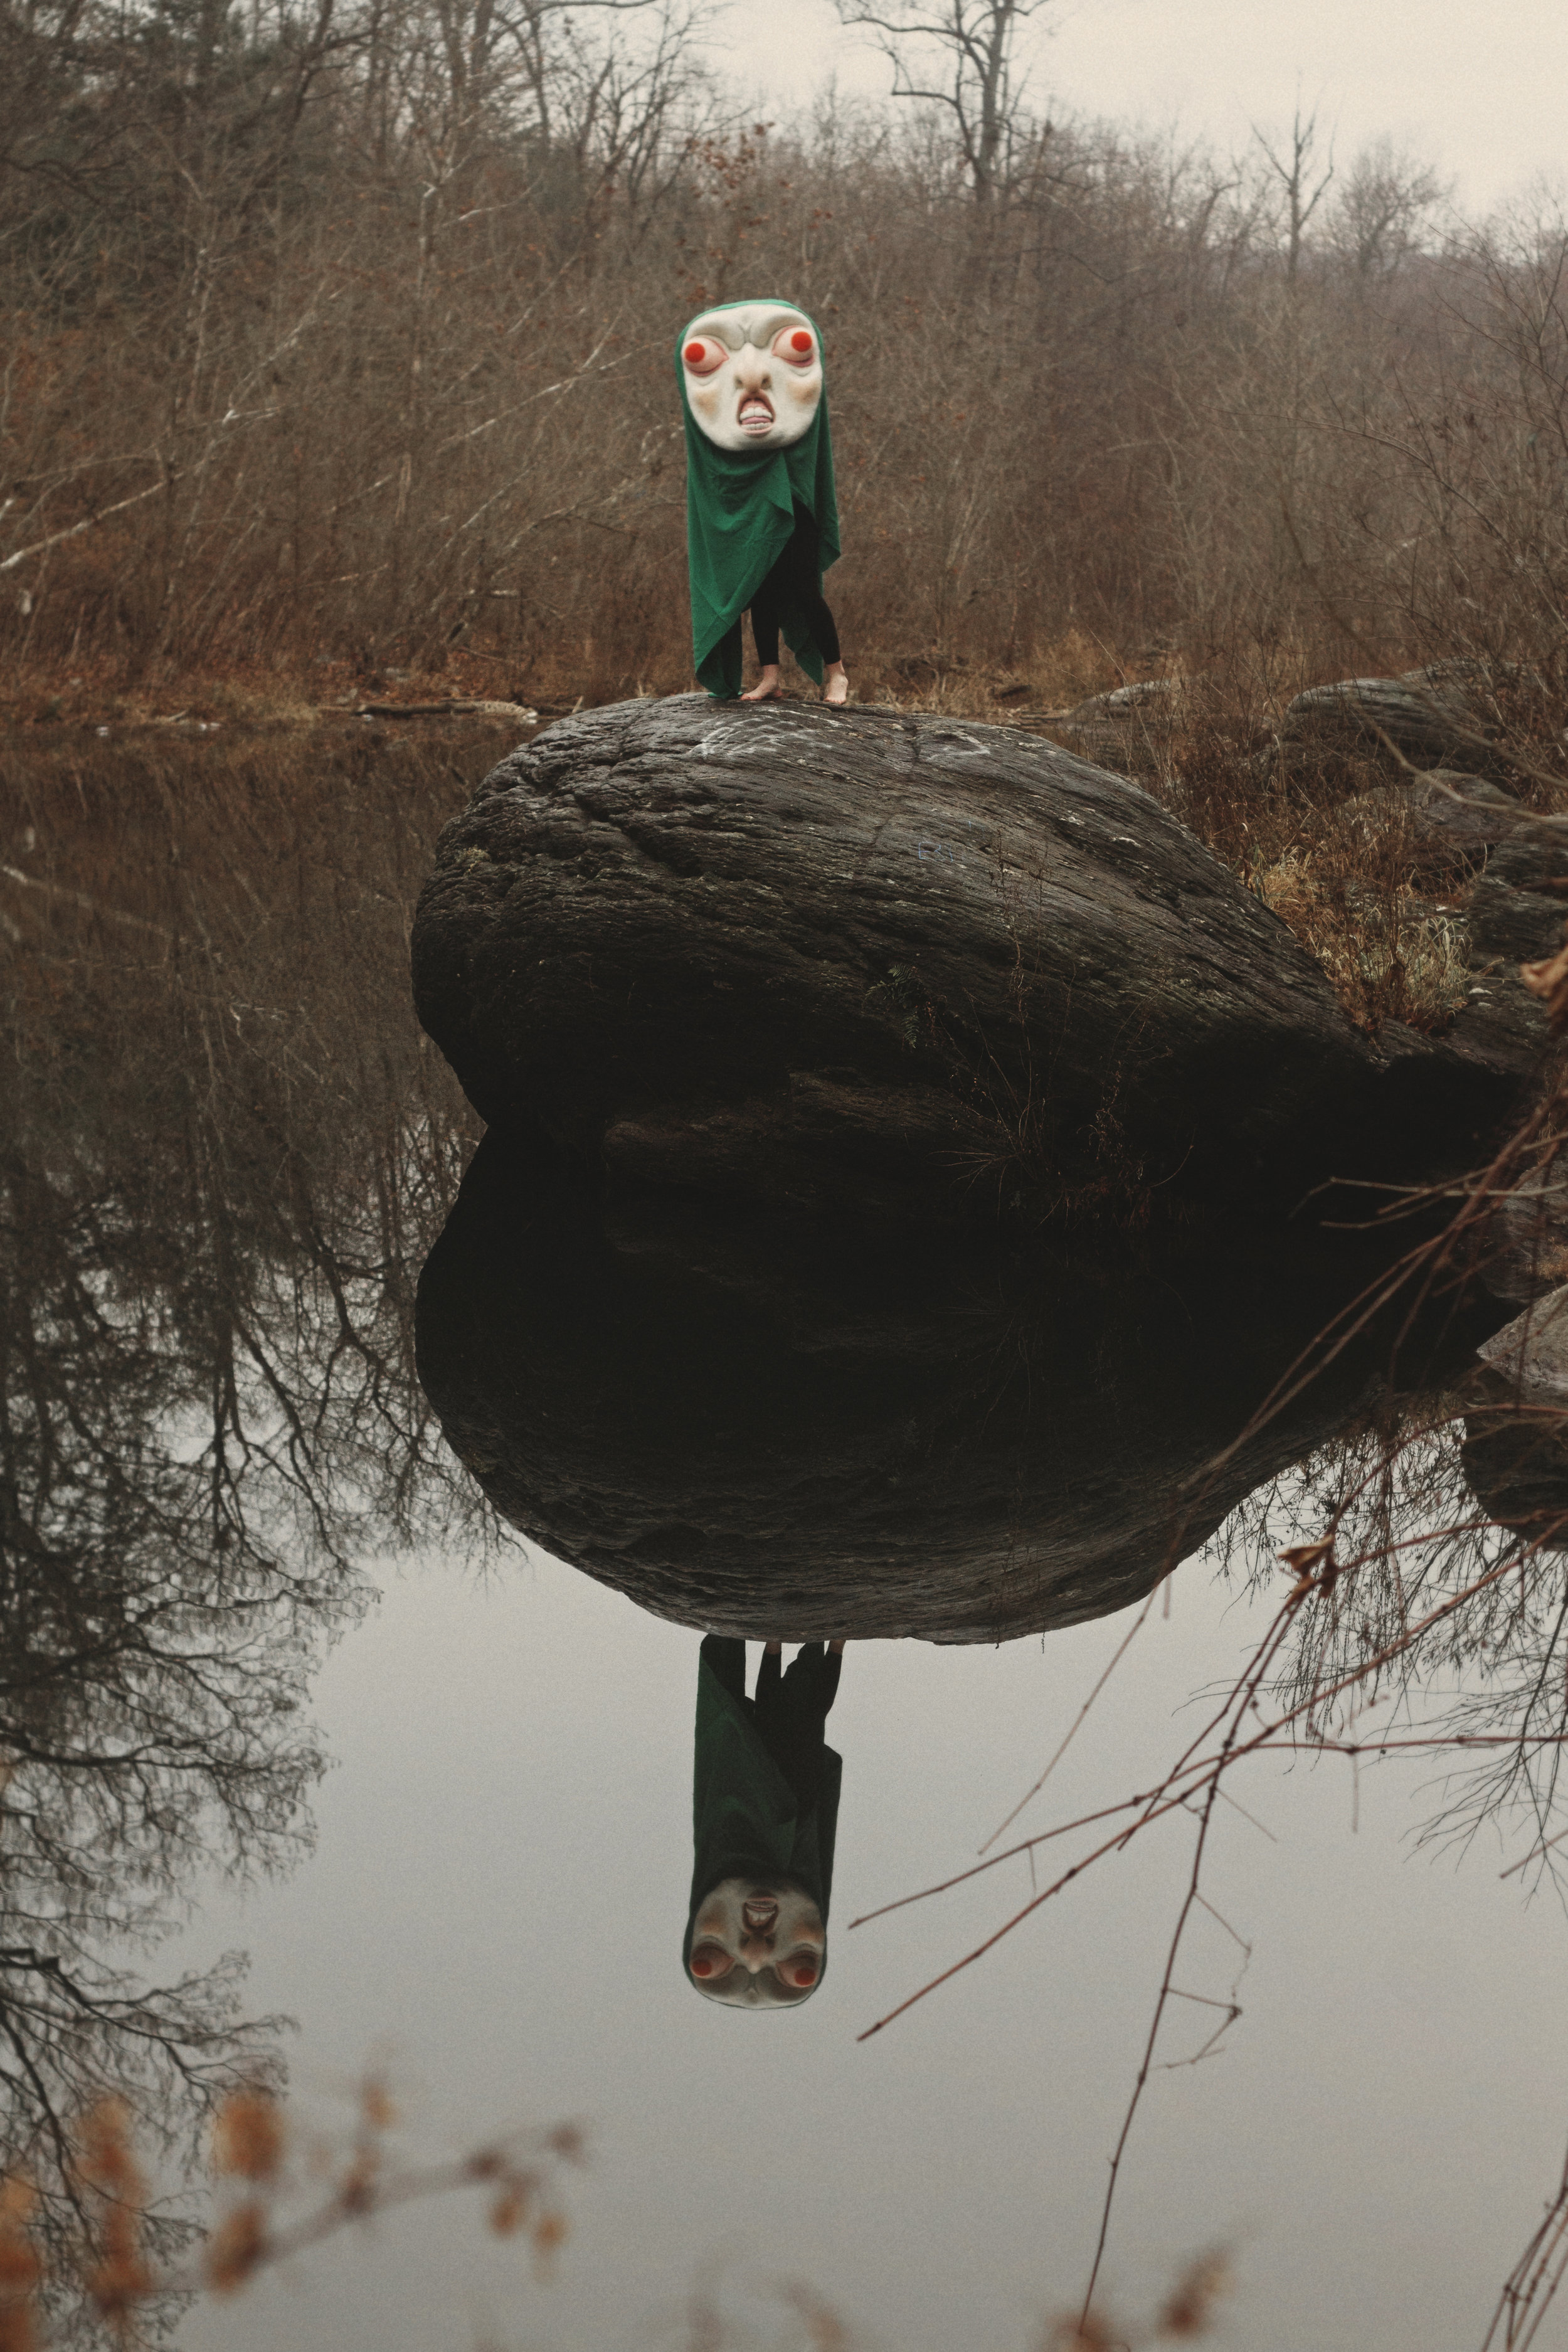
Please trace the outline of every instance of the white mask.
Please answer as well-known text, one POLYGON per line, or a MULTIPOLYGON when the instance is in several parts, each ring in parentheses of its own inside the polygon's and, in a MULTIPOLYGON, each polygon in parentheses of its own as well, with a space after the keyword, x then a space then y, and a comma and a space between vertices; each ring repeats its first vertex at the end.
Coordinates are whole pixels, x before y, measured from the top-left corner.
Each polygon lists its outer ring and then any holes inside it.
POLYGON ((818 1906, 805 1891, 788 1881, 730 1877, 720 1882, 700 1903, 691 1931, 691 1969, 699 1989, 708 1998, 731 2005, 757 2008, 792 2006, 809 1997, 823 1971, 826 1935, 818 1906))
POLYGON ((824 381, 819 342, 807 317, 793 306, 765 302, 743 304, 703 311, 691 320, 681 338, 681 358, 687 397, 700 428, 718 446, 730 450, 781 448, 798 441, 809 428, 820 404, 824 381))

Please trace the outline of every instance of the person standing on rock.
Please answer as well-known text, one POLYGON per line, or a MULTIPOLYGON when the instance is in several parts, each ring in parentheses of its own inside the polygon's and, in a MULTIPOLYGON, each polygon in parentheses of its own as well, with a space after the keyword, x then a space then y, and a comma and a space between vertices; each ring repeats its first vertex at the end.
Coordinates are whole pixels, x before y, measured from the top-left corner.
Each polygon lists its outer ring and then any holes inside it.
POLYGON ((700 312, 683 331, 677 351, 688 462, 688 546, 695 666, 699 680, 716 699, 741 696, 742 614, 749 607, 762 677, 742 700, 764 700, 779 694, 779 633, 830 706, 843 705, 849 691, 834 619, 822 595, 822 573, 838 558, 840 543, 820 337, 810 317, 791 304, 767 299, 723 304, 700 312))
POLYGON ((825 1724, 838 1686, 843 1643, 805 1644, 784 1672, 778 1641, 766 1644, 753 1698, 745 1696, 745 1643, 738 1639, 710 1633, 700 1652, 693 1791, 694 1864, 683 1957, 688 1979, 710 2000, 753 2010, 795 2006, 814 1992, 826 1969, 827 1918, 842 1771, 841 1758, 825 1742, 825 1724))

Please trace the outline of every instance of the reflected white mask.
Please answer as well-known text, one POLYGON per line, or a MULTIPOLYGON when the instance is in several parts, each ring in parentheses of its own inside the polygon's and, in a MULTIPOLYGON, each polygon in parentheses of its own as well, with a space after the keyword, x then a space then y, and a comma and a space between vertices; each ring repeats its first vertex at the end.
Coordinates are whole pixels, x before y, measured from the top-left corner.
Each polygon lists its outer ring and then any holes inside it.
POLYGON ((731 450, 779 448, 799 441, 815 419, 824 389, 821 353, 816 332, 804 313, 789 305, 757 303, 704 311, 691 320, 681 339, 681 356, 687 398, 700 430, 718 446, 731 450))
POLYGON ((721 1882, 702 1899, 694 1920, 691 1946, 692 1974, 704 1996, 731 2005, 759 2008, 795 2005, 810 1996, 821 1976, 826 1936, 818 1906, 808 1895, 788 1881, 731 1877, 721 1882))

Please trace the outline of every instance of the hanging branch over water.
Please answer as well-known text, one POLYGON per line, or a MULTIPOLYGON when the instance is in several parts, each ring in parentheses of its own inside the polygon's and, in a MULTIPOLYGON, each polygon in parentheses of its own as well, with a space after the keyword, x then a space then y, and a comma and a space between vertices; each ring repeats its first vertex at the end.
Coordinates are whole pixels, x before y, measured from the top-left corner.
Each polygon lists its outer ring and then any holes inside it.
MULTIPOLYGON (((1086 2341, 1125 2157, 1172 2000, 1196 1999, 1175 1980, 1181 1950, 1202 1891, 1216 1803, 1248 1760, 1280 1755, 1344 1756, 1355 1775, 1365 1758, 1419 1753, 1479 1768, 1457 1791, 1449 1773, 1443 1812, 1422 1833, 1468 1839, 1480 1822, 1521 1801, 1536 1822, 1531 1845, 1501 1874, 1552 1868, 1566 1830, 1550 1828, 1568 1727, 1568 1610, 1561 1557, 1568 1546, 1568 1458, 1561 1459, 1556 1498, 1511 1505, 1507 1486, 1479 1509, 1468 1484, 1497 1431, 1556 1463, 1566 1418, 1560 1410, 1500 1396, 1495 1376, 1478 1373, 1455 1397, 1410 1411, 1394 1405, 1304 1465, 1291 1494, 1275 1490, 1244 1506, 1213 1546, 1221 1559, 1251 1558, 1254 1581, 1282 1566, 1292 1579, 1241 1671, 1207 1712, 1201 1728, 1154 1785, 991 1853, 990 1848, 1044 1783, 1062 1749, 969 1867, 853 1921, 855 1927, 956 1887, 1023 1855, 1088 1831, 1100 1833, 990 1934, 879 2018, 858 2038, 878 2033, 977 1961, 1090 1868, 1123 1853, 1146 1830, 1180 1813, 1196 1820, 1193 1846, 1143 2046, 1114 2148, 1079 2324, 1086 2341), (1467 1679, 1435 1720, 1413 1710, 1434 1670, 1459 1666, 1467 1679), (1362 1726, 1361 1714, 1390 1698, 1400 1712, 1383 1728, 1362 1726), (1282 1516, 1298 1539, 1279 1545, 1282 1516)), ((1325 1331, 1258 1416, 1276 1411, 1373 1317, 1397 1318, 1401 1342, 1440 1283, 1457 1289, 1489 1208, 1552 1164, 1565 1098, 1545 1102, 1492 1163, 1461 1189, 1460 1207, 1445 1231, 1417 1244, 1325 1331)), ((1568 2265, 1568 2175, 1505 2289, 1487 2347, 1514 2352, 1531 2343, 1568 2265)), ((1144 1603, 1067 1734, 1074 1738, 1151 1613, 1144 1603)), ((1235 1990, 1219 2009, 1223 2034, 1240 2014, 1235 1990)), ((1392 1204, 1399 1214, 1431 1205, 1426 1198, 1392 1204)))

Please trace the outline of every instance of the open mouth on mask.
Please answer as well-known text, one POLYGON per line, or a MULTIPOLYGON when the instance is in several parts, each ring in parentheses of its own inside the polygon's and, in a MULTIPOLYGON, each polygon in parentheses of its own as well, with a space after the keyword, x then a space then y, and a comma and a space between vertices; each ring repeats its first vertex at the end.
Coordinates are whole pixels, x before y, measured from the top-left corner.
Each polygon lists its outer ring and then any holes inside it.
POLYGON ((742 396, 738 412, 738 422, 742 431, 757 434, 764 433, 771 428, 774 421, 774 413, 770 403, 762 394, 752 394, 742 396))

